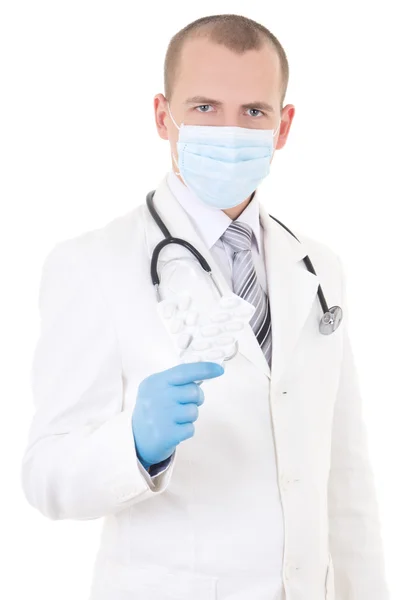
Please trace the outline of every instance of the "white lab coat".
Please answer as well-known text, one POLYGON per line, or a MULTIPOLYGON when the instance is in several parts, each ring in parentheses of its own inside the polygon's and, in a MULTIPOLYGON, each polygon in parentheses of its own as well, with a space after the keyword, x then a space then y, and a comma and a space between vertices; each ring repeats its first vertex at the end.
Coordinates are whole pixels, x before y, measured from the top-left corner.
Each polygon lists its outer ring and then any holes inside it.
MULTIPOLYGON (((348 313, 340 258, 324 244, 295 232, 301 244, 270 217, 260 201, 273 335, 272 379, 268 365, 249 324, 240 338, 239 354, 226 364, 223 376, 203 383, 205 402, 200 408, 194 436, 179 445, 167 470, 152 480, 136 459, 131 427, 131 418, 139 383, 147 376, 178 364, 172 343, 156 312, 156 298, 149 271, 151 252, 163 236, 151 218, 144 203, 104 226, 56 244, 44 263, 40 292, 41 331, 32 366, 32 386, 36 410, 22 467, 22 485, 28 501, 50 519, 91 519, 105 517, 100 548, 95 562, 91 600, 270 600, 265 572, 264 550, 268 534, 268 487, 264 470, 268 449, 265 442, 266 419, 272 419, 276 457, 276 471, 284 520, 285 548, 282 560, 282 580, 287 600, 388 600, 380 526, 356 372, 347 332, 348 313), (322 313, 316 292, 320 283, 329 306, 340 305, 345 313, 341 326, 331 335, 322 335, 318 328, 322 313), (311 274, 301 260, 308 253, 318 275, 311 274)), ((165 177, 159 184, 153 201, 174 236, 187 239, 206 257, 223 291, 231 290, 185 212, 169 190, 165 177)))

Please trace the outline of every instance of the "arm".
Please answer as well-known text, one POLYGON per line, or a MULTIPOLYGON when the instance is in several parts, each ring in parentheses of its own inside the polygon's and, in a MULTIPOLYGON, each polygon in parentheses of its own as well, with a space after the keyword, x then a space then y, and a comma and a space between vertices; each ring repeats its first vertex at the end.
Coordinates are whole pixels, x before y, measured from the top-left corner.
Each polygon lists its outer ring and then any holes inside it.
POLYGON ((348 308, 346 294, 346 281, 341 260, 339 260, 342 273, 343 289, 342 298, 343 320, 340 326, 344 328, 342 364, 333 420, 331 458, 331 466, 328 489, 328 501, 330 536, 330 548, 334 569, 335 599, 340 600, 362 599, 367 600, 387 600, 389 596, 384 569, 384 560, 378 508, 373 474, 370 462, 366 430, 362 410, 362 399, 360 393, 357 373, 347 327, 348 308))
POLYGON ((88 259, 86 247, 73 239, 58 243, 45 259, 40 287, 39 306, 41 321, 40 336, 35 350, 31 374, 31 383, 36 411, 30 428, 28 444, 23 459, 21 475, 23 490, 29 503, 51 519, 91 519, 117 512, 163 491, 167 485, 174 465, 174 456, 167 470, 153 477, 144 469, 137 458, 131 422, 133 412, 123 408, 123 383, 121 361, 116 333, 108 305, 88 259))

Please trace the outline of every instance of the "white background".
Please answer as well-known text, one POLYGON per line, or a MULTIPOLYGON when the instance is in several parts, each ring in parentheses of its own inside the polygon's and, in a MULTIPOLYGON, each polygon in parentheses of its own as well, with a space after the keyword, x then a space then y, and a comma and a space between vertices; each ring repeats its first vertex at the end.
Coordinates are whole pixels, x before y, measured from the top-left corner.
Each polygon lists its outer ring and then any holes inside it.
POLYGON ((347 273, 351 336, 358 368, 381 515, 388 579, 394 599, 400 597, 398 566, 399 512, 399 325, 399 78, 398 59, 400 51, 395 1, 363 2, 280 1, 221 1, 144 3, 131 1, 15 1, 2 3, 0 18, 0 142, 1 378, 0 454, 1 458, 1 563, 0 596, 7 599, 31 597, 86 600, 102 521, 50 521, 28 505, 20 490, 19 471, 33 410, 29 378, 32 356, 39 329, 38 290, 43 259, 56 242, 100 226, 144 201, 147 190, 154 189, 170 165, 168 142, 159 139, 154 123, 153 96, 163 91, 163 61, 169 39, 182 27, 198 17, 227 12, 244 14, 263 23, 278 37, 287 52, 291 73, 286 103, 293 103, 297 110, 286 148, 276 153, 265 187, 268 211, 290 227, 329 244, 343 259, 347 273))

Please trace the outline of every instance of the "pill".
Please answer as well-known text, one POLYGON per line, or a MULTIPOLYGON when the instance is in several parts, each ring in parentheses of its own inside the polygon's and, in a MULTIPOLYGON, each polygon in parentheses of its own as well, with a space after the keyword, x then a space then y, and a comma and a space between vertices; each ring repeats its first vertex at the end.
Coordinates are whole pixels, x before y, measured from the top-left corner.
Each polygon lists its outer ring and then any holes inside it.
POLYGON ((224 353, 222 350, 218 349, 211 349, 210 351, 209 349, 205 355, 205 359, 215 359, 222 358, 224 357, 224 353))
POLYGON ((184 349, 188 347, 192 339, 192 335, 191 335, 187 333, 182 333, 179 337, 177 341, 177 343, 178 347, 184 349))
POLYGON ((228 331, 238 331, 244 328, 242 327, 244 326, 242 322, 234 321, 225 324, 225 330, 228 331))
POLYGON ((225 354, 226 359, 228 359, 233 356, 236 355, 236 342, 233 342, 235 343, 223 347, 223 350, 225 354))
POLYGON ((240 301, 240 299, 234 296, 229 296, 227 297, 223 297, 221 298, 219 303, 221 307, 226 308, 232 308, 238 305, 240 301))
POLYGON ((178 303, 179 310, 183 311, 187 310, 191 302, 191 297, 188 295, 183 295, 185 296, 181 296, 178 303))
POLYGON ((225 322, 229 320, 230 318, 229 313, 216 313, 210 317, 210 320, 214 322, 225 322))
POLYGON ((172 317, 175 311, 176 307, 175 303, 170 301, 165 304, 164 305, 162 310, 164 318, 168 319, 172 317))
POLYGON ((248 305, 243 305, 237 309, 233 312, 234 315, 240 317, 245 317, 250 315, 255 311, 255 307, 251 305, 247 304, 248 305))
POLYGON ((191 347, 192 350, 204 350, 210 348, 210 342, 206 340, 201 339, 197 339, 192 342, 191 347))
POLYGON ((203 336, 209 337, 218 335, 221 331, 220 327, 214 326, 210 326, 208 325, 201 328, 201 332, 203 336))
POLYGON ((188 325, 194 325, 196 322, 198 318, 198 313, 195 311, 189 311, 186 316, 185 319, 185 323, 188 325))
POLYGON ((173 333, 177 333, 182 329, 183 325, 183 320, 180 318, 174 318, 171 322, 170 327, 170 331, 173 333))
POLYGON ((233 336, 223 335, 218 337, 214 340, 214 344, 219 346, 221 345, 223 346, 232 344, 235 342, 235 338, 233 336))

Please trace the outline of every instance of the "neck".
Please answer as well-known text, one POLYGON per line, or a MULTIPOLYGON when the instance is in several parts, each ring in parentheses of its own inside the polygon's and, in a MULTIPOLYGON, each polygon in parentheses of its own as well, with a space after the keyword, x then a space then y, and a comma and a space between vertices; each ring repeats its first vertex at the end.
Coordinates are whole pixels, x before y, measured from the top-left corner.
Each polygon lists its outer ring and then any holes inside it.
POLYGON ((241 203, 238 205, 234 207, 226 209, 223 209, 223 212, 229 217, 233 220, 235 220, 245 209, 252 199, 255 193, 254 191, 252 194, 241 203))

